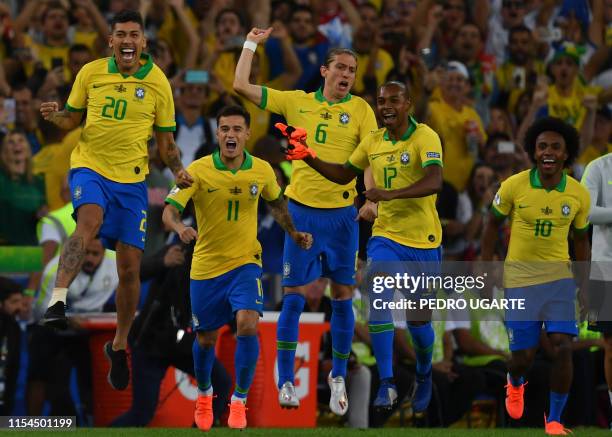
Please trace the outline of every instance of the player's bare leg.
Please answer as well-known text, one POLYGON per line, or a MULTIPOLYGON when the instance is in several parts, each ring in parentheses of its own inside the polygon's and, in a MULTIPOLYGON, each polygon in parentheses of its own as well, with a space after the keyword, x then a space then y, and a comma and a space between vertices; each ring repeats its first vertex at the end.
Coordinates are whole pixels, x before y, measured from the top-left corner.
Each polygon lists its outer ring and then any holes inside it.
POLYGON ((64 246, 60 257, 55 286, 50 302, 42 320, 44 324, 57 327, 66 327, 65 307, 67 292, 68 288, 80 270, 85 256, 85 249, 90 242, 96 237, 102 224, 103 216, 103 210, 99 205, 93 204, 84 204, 77 209, 77 223, 75 231, 70 237, 64 246))
POLYGON ((333 313, 332 311, 331 327, 333 360, 333 366, 328 378, 328 383, 331 391, 329 405, 331 411, 338 415, 344 415, 348 410, 348 398, 345 384, 347 369, 347 364, 350 353, 354 331, 354 315, 352 307, 353 286, 331 282, 332 304, 333 313))
POLYGON ((118 241, 116 248, 119 283, 116 294, 117 318, 117 326, 113 343, 108 342, 105 346, 105 354, 111 362, 111 366, 108 376, 108 381, 115 390, 124 390, 129 385, 129 371, 126 353, 128 336, 138 304, 140 292, 140 279, 139 275, 142 250, 133 246, 118 241))
POLYGON ((259 341, 257 335, 257 330, 259 315, 257 311, 244 309, 246 310, 240 310, 236 313, 237 329, 237 344, 235 356, 235 362, 236 384, 234 392, 231 399, 228 421, 228 427, 236 429, 243 429, 247 427, 246 410, 246 404, 248 391, 252 382, 259 353, 259 341))
POLYGON ((281 313, 277 330, 277 355, 279 374, 279 393, 278 398, 281 408, 290 409, 295 409, 299 407, 300 402, 297 396, 294 384, 294 374, 298 369, 294 369, 295 357, 295 353, 297 342, 289 342, 281 341, 281 329, 291 330, 293 327, 284 327, 281 318, 286 324, 290 323, 282 318, 287 316, 298 321, 297 332, 299 332, 299 317, 304 307, 306 286, 297 286, 295 287, 284 287, 283 311, 281 313), (283 364, 283 360, 288 361, 283 364))

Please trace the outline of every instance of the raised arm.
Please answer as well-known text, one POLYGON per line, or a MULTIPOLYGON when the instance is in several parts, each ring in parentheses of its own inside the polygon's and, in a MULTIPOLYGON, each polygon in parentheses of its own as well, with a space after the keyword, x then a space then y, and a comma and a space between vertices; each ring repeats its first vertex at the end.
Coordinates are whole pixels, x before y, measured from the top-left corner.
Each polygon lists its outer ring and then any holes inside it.
POLYGON ((98 35, 96 43, 96 47, 99 52, 103 52, 106 45, 110 29, 108 23, 100 12, 96 4, 91 0, 74 0, 76 5, 80 6, 86 11, 93 22, 98 35))
POLYGON ((81 123, 83 112, 77 111, 69 111, 65 109, 61 111, 59 109, 59 104, 56 102, 45 102, 41 104, 40 111, 43 118, 44 119, 51 122, 62 129, 67 130, 73 130, 81 123))
MULTIPOLYGON (((254 54, 254 50, 247 48, 243 48, 236 67, 235 76, 233 87, 235 91, 257 105, 261 105, 262 91, 262 86, 250 83, 251 65, 254 54)), ((263 29, 253 28, 246 37, 246 41, 249 41, 255 44, 259 44, 265 42, 271 33, 273 28, 263 29)))
POLYGON ((293 48, 291 39, 284 24, 278 21, 273 24, 273 29, 272 36, 279 39, 283 58, 283 72, 279 77, 282 83, 283 89, 290 89, 296 84, 302 73, 302 68, 299 60, 293 48))
POLYGON ((425 197, 440 192, 442 188, 442 167, 438 165, 430 165, 425 168, 425 175, 413 184, 407 187, 393 190, 386 190, 378 188, 373 188, 366 190, 365 194, 366 198, 374 202, 383 201, 387 201, 395 199, 425 197))
MULTIPOLYGON (((178 20, 181 29, 187 37, 188 43, 188 47, 195 48, 199 46, 200 40, 196 29, 185 11, 185 4, 184 0, 170 0, 170 4, 178 20)), ((189 49, 186 53, 182 68, 188 69, 193 69, 196 64, 198 53, 198 51, 194 49, 189 49)))
POLYGON ((270 211, 276 222, 285 230, 298 246, 307 251, 312 245, 313 239, 311 234, 298 231, 295 227, 287 208, 287 203, 283 195, 275 200, 267 202, 270 207, 270 211))
POLYGON ((183 167, 180 157, 179 149, 174 140, 173 133, 164 131, 156 131, 156 140, 160 156, 163 161, 173 173, 176 179, 176 185, 180 188, 190 187, 193 182, 192 178, 183 167))

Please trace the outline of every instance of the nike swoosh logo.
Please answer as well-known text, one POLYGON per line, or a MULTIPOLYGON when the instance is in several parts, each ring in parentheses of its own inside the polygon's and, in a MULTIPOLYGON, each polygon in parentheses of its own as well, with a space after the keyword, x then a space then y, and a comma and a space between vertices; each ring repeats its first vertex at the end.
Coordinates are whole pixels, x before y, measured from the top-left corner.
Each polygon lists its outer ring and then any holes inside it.
POLYGON ((103 86, 106 84, 93 84, 93 88, 95 89, 103 86))
POLYGON ((299 112, 300 113, 308 113, 313 111, 300 109, 299 112))
POLYGON ((216 188, 208 188, 208 193, 211 193, 220 189, 216 188))
POLYGON ((256 300, 256 304, 259 304, 257 305, 262 304, 264 303, 261 301, 256 300))
POLYGON ((382 153, 380 154, 374 154, 369 156, 370 159, 373 160, 374 160, 382 156, 384 156, 384 154, 382 153))
POLYGON ((530 206, 526 205, 518 205, 519 209, 527 208, 530 206))

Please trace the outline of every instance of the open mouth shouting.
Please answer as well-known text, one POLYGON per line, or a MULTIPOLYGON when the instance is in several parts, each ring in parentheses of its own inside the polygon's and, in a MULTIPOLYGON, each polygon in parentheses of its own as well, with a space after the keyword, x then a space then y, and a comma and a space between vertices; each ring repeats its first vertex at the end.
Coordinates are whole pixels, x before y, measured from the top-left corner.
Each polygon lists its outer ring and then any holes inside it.
POLYGON ((541 165, 542 169, 547 170, 552 170, 556 168, 557 163, 556 159, 552 158, 543 158, 541 161, 541 165))
POLYGON ((396 122, 397 118, 397 114, 396 111, 390 110, 385 110, 383 111, 382 112, 382 119, 384 124, 387 125, 392 125, 396 122))
POLYGON ((120 49, 120 56, 122 61, 126 63, 132 63, 135 59, 136 54, 136 50, 132 47, 124 47, 120 49))
POLYGON ((348 93, 350 88, 349 83, 348 81, 344 80, 343 80, 338 83, 338 88, 341 92, 346 93, 348 93))
POLYGON ((234 140, 227 140, 226 145, 226 147, 227 151, 231 153, 236 151, 237 147, 237 142, 234 140))

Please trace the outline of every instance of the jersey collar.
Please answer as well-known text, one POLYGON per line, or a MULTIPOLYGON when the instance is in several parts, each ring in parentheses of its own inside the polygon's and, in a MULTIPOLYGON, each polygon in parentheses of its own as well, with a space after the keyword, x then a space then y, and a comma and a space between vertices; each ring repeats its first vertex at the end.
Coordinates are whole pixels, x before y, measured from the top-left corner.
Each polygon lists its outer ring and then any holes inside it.
POLYGON ((242 164, 240 168, 235 170, 231 170, 225 165, 221 159, 219 149, 216 149, 212 156, 213 156, 213 161, 214 165, 217 170, 226 171, 230 171, 235 174, 239 170, 247 170, 252 168, 252 164, 253 160, 251 155, 245 150, 244 151, 245 156, 242 164))
MULTIPOLYGON (((152 59, 150 55, 145 53, 141 53, 140 59, 145 60, 145 64, 141 65, 137 72, 132 75, 133 76, 138 79, 143 80, 151 70, 153 67, 153 63, 152 59)), ((120 73, 114 55, 109 57, 108 64, 108 73, 120 73)), ((126 75, 121 73, 124 79, 131 75, 126 75)))
MULTIPOLYGON (((404 141, 408 140, 411 135, 413 134, 417 127, 417 123, 415 119, 411 116, 409 116, 409 124, 407 129, 400 139, 400 141, 404 141)), ((387 129, 385 129, 385 131, 383 135, 383 139, 386 141, 391 141, 393 145, 394 144, 398 141, 394 140, 391 140, 387 129)))
MULTIPOLYGON (((544 189, 542 184, 538 173, 537 168, 532 168, 530 172, 530 183, 533 188, 537 188, 544 189)), ((567 175, 564 169, 560 182, 553 188, 559 192, 564 192, 566 187, 567 181, 567 175)), ((552 190, 547 190, 550 191, 552 190)))
POLYGON ((331 102, 327 100, 323 94, 322 89, 323 88, 319 88, 315 93, 315 99, 321 103, 326 102, 331 106, 331 105, 343 103, 348 102, 352 97, 351 93, 347 93, 347 94, 344 98, 337 102, 331 102))

